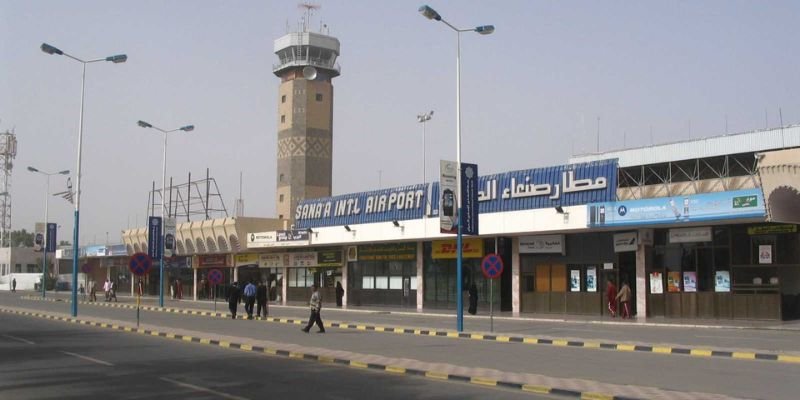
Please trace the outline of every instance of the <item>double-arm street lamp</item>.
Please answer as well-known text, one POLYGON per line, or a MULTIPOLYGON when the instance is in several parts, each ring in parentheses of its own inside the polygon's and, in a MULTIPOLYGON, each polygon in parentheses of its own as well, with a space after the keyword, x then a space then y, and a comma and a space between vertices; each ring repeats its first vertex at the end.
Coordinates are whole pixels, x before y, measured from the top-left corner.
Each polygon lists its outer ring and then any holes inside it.
POLYGON ((45 208, 45 232, 42 244, 43 246, 42 251, 43 255, 42 268, 42 297, 44 298, 46 294, 47 268, 47 254, 49 246, 48 239, 49 198, 50 194, 49 186, 50 176, 57 175, 67 175, 71 172, 69 170, 65 170, 57 172, 51 173, 46 172, 30 166, 26 169, 31 172, 42 174, 46 177, 45 208))
POLYGON ((86 60, 73 56, 49 44, 43 43, 40 47, 43 52, 52 55, 62 55, 79 62, 83 65, 81 88, 81 96, 79 121, 76 178, 74 222, 73 237, 73 256, 71 313, 73 317, 77 316, 77 305, 78 301, 77 292, 77 280, 79 257, 79 226, 81 186, 81 164, 84 108, 86 65, 93 62, 108 61, 116 64, 126 62, 128 56, 123 54, 94 59, 86 60))
POLYGON ((457 158, 456 162, 458 171, 457 176, 457 185, 459 193, 457 197, 457 293, 457 329, 459 332, 463 331, 463 283, 462 260, 463 256, 462 241, 462 201, 461 178, 461 125, 460 84, 460 34, 463 32, 476 32, 482 35, 487 35, 493 33, 495 29, 493 25, 485 25, 467 29, 461 29, 456 27, 442 18, 440 14, 427 5, 423 5, 418 10, 423 16, 431 20, 440 21, 456 32, 457 42, 456 73, 456 99, 457 129, 456 136, 457 158))
POLYGON ((164 228, 164 224, 167 216, 166 207, 166 189, 165 185, 166 175, 167 149, 167 139, 169 133, 178 131, 189 132, 194 131, 194 125, 188 125, 178 128, 167 130, 162 129, 140 119, 137 123, 141 128, 152 128, 162 133, 164 137, 164 141, 162 167, 162 189, 161 193, 162 201, 161 215, 162 219, 160 259, 159 262, 160 267, 159 286, 159 306, 164 307, 164 290, 163 286, 164 282, 164 254, 165 238, 166 232, 164 228))

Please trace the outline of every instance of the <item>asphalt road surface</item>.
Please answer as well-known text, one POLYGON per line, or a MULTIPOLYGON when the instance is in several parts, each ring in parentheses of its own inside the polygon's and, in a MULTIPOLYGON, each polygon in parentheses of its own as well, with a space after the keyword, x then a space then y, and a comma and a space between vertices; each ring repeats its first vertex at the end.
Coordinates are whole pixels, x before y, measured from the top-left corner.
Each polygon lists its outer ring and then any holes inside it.
POLYGON ((400 376, 333 365, 277 357, 140 335, 3 313, 0 317, 0 399, 7 399, 188 399, 351 399, 550 399, 554 397, 533 395, 524 392, 449 382, 441 382, 419 377, 400 376))

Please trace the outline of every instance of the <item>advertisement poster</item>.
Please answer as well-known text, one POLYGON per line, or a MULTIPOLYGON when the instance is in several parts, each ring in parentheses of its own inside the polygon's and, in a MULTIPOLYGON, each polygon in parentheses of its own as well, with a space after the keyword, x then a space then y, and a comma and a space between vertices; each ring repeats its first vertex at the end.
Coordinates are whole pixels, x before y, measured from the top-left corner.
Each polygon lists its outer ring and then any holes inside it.
POLYGON ((457 162, 440 160, 440 180, 441 198, 439 202, 440 233, 457 234, 457 211, 458 197, 457 179, 458 169, 457 162))
POLYGON ((663 277, 661 272, 651 272, 649 276, 650 282, 650 286, 651 294, 663 294, 663 277))
POLYGON ((175 253, 176 244, 175 240, 176 234, 176 219, 174 218, 168 217, 164 219, 164 257, 172 257, 175 253))
POLYGON ((580 270, 571 270, 570 273, 570 291, 573 292, 579 292, 580 290, 580 270))
POLYGON ((678 271, 669 271, 668 274, 668 280, 667 278, 668 286, 668 292, 681 292, 681 273, 678 271))
POLYGON ((478 235, 479 231, 478 214, 479 214, 478 191, 478 166, 475 164, 461 163, 461 176, 462 214, 462 234, 467 235, 478 235))
POLYGON ((44 241, 45 241, 45 223, 36 223, 35 226, 34 247, 34 251, 38 252, 42 251, 45 245, 44 241))
POLYGON ((587 292, 597 292, 597 271, 596 267, 588 267, 586 274, 586 288, 587 292))
POLYGON ((51 253, 56 251, 57 237, 57 223, 46 223, 46 251, 51 253))
POLYGON ((685 271, 683 274, 683 286, 685 292, 697 292, 697 273, 694 271, 685 271))
POLYGON ((730 292, 730 275, 729 271, 716 271, 715 280, 715 292, 730 292))
POLYGON ((772 264, 772 245, 759 245, 759 264, 772 264))

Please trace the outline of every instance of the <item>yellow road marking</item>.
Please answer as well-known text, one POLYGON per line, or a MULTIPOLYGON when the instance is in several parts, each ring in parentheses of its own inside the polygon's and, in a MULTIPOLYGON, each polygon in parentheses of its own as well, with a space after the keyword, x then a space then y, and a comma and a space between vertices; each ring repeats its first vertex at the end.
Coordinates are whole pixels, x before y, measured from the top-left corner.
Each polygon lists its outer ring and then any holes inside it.
POLYGON ((617 346, 617 350, 622 351, 634 351, 635 349, 635 345, 623 344, 618 344, 617 346))
POLYGON ((472 377, 470 380, 471 383, 488 386, 495 386, 497 385, 497 381, 492 379, 477 377, 472 377))
POLYGON ((670 354, 672 350, 672 348, 670 347, 653 347, 653 351, 654 353, 665 354, 670 354))
POLYGON ((553 345, 558 346, 566 346, 568 345, 568 341, 564 340, 553 340, 553 345))
POLYGON ((800 356, 780 355, 778 355, 778 361, 784 362, 795 363, 800 363, 800 356))
POLYGON ((241 350, 248 351, 252 351, 252 346, 250 345, 245 344, 241 344, 240 347, 241 350))
POLYGON ((404 374, 406 371, 406 369, 401 367, 393 366, 387 366, 386 369, 387 372, 400 374, 404 374))
POLYGON ((581 399, 584 400, 613 400, 614 396, 609 395, 605 394, 590 392, 586 392, 581 394, 581 399))
POLYGON ((220 347, 229 348, 230 346, 230 342, 222 341, 220 341, 219 345, 220 347))
POLYGON ((526 384, 522 386, 522 390, 524 391, 542 394, 549 394, 551 390, 551 388, 543 386, 533 385, 528 385, 526 384))
POLYGON ((431 371, 426 371, 425 376, 429 378, 443 380, 447 380, 449 375, 446 373, 437 372, 431 371))
POLYGON ((364 369, 368 368, 368 365, 365 363, 357 361, 352 361, 351 359, 350 364, 350 366, 356 368, 360 368, 364 369))
POLYGON ((690 355, 695 356, 700 356, 709 357, 713 354, 711 350, 701 349, 693 349, 691 350, 690 351, 690 355))

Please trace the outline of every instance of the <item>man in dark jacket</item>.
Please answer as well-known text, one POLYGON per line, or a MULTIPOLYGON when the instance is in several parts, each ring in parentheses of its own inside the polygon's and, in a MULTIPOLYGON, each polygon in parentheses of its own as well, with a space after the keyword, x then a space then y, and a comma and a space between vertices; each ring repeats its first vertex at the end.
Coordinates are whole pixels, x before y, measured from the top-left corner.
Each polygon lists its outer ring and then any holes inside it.
POLYGON ((236 319, 236 316, 239 302, 241 297, 241 292, 238 286, 237 282, 234 282, 231 287, 229 292, 228 297, 229 308, 233 319, 236 319))
POLYGON ((266 319, 268 314, 267 297, 267 288, 263 282, 259 282, 257 289, 256 297, 257 305, 257 316, 261 317, 262 319, 266 319), (263 309, 263 314, 261 313, 263 309))

